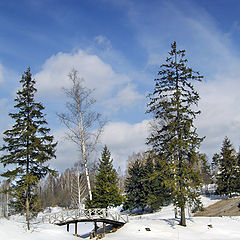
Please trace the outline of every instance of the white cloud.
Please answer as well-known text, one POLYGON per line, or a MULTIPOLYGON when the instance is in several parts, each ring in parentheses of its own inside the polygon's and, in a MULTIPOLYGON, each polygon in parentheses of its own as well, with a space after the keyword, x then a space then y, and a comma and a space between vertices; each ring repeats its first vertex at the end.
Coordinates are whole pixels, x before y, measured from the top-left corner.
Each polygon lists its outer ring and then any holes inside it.
POLYGON ((125 88, 121 90, 117 93, 117 97, 116 98, 117 104, 121 104, 125 106, 131 105, 132 104, 136 102, 136 100, 139 100, 144 98, 144 96, 140 95, 136 90, 136 89, 135 85, 130 84, 125 87, 125 88))
POLYGON ((146 144, 145 146, 146 139, 148 135, 148 127, 149 121, 145 120, 139 123, 131 124, 124 122, 110 122, 105 128, 103 134, 101 138, 101 143, 105 145, 110 149, 114 162, 115 167, 121 166, 122 170, 126 168, 126 161, 133 152, 137 152, 146 150, 146 144))
MULTIPOLYGON (((119 111, 120 108, 128 109, 134 106, 140 101, 145 99, 145 96, 141 95, 136 89, 136 86, 132 84, 128 84, 127 86, 119 91, 114 98, 109 99, 105 101, 107 108, 114 112, 119 111)), ((142 105, 144 105, 143 103, 142 105)))
POLYGON ((238 89, 240 88, 240 83, 237 78, 234 79, 225 77, 227 78, 217 79, 211 82, 205 82, 198 87, 201 98, 199 104, 199 108, 203 111, 196 121, 199 131, 200 135, 206 136, 206 138, 202 145, 202 151, 208 153, 210 158, 215 152, 219 152, 223 140, 225 136, 228 136, 234 144, 237 151, 240 144, 239 128, 240 130, 240 98, 238 89))
MULTIPOLYGON (((88 53, 93 50, 85 51, 80 49, 72 53, 59 53, 47 59, 43 66, 41 71, 34 76, 37 82, 38 93, 42 96, 46 96, 52 98, 61 97, 63 87, 68 88, 71 83, 68 78, 69 73, 74 67, 78 72, 80 77, 84 79, 84 85, 91 89, 95 89, 94 96, 98 101, 101 104, 109 110, 119 111, 122 107, 129 108, 135 104, 135 103, 144 98, 136 89, 136 85, 132 83, 132 79, 125 74, 116 73, 113 69, 111 65, 101 60, 97 55, 88 53)), ((98 36, 96 40, 102 45, 105 41, 110 45, 109 40, 102 36, 98 36)))
POLYGON ((59 129, 53 132, 54 140, 58 142, 57 147, 56 155, 56 159, 51 159, 53 160, 49 161, 50 165, 60 171, 64 171, 66 168, 70 168, 78 161, 80 156, 76 146, 75 144, 65 138, 65 134, 66 130, 64 129, 59 129))
POLYGON ((61 52, 53 56, 46 61, 43 66, 41 71, 34 76, 37 81, 37 87, 41 95, 42 94, 47 94, 50 96, 55 96, 60 93, 62 87, 69 87, 70 83, 68 76, 69 72, 74 68, 78 71, 80 77, 84 78, 86 86, 91 89, 96 89, 96 95, 99 97, 105 96, 105 97, 124 84, 131 80, 125 75, 115 73, 110 65, 102 61, 98 56, 89 54, 80 49, 72 53, 63 53, 61 52))

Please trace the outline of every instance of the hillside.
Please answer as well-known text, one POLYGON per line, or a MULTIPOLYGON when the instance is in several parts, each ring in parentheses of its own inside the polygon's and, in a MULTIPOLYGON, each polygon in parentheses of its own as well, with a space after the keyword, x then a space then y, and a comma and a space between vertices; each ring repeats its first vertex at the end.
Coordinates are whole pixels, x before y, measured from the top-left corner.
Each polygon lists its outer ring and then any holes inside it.
POLYGON ((240 196, 229 199, 223 199, 207 207, 201 212, 196 213, 195 216, 217 217, 226 216, 240 216, 240 196))

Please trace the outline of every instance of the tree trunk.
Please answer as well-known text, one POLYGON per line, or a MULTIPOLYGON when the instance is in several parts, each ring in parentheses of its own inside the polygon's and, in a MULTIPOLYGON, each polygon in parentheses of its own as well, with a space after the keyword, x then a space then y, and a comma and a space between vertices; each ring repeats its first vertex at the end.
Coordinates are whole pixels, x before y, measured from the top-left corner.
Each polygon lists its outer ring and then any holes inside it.
POLYGON ((177 207, 175 207, 174 210, 175 218, 177 218, 178 214, 177 207))
POLYGON ((26 215, 27 229, 30 230, 30 224, 29 209, 29 201, 27 196, 26 201, 26 215))
POLYGON ((87 180, 88 191, 89 195, 89 199, 92 200, 92 194, 90 180, 89 174, 87 166, 87 162, 85 160, 84 164, 85 168, 85 172, 87 180))
POLYGON ((77 175, 77 179, 78 193, 78 207, 80 210, 81 206, 81 191, 80 180, 80 176, 79 169, 77 175))
POLYGON ((181 210, 180 208, 181 212, 180 225, 182 226, 186 226, 186 222, 185 211, 185 206, 183 206, 185 205, 181 206, 181 210))
MULTIPOLYGON (((85 141, 84 136, 84 129, 83 124, 82 113, 80 110, 79 117, 78 121, 79 125, 79 129, 81 141, 82 158, 83 158, 84 165, 86 177, 88 189, 89 197, 90 200, 92 200, 92 196, 90 180, 87 164, 86 151, 85 141)), ((78 108, 80 109, 80 107, 78 108)))
MULTIPOLYGON (((6 192, 6 217, 8 219, 8 216, 9 216, 8 201, 9 201, 9 194, 8 191, 6 192)), ((8 190, 8 189, 7 189, 8 190)))

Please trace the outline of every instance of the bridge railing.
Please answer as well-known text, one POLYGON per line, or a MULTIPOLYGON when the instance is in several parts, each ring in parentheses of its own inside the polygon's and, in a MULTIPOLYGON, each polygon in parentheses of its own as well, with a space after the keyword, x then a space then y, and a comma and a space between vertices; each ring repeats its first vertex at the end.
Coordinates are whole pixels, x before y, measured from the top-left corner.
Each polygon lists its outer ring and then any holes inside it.
POLYGON ((58 223, 65 222, 73 220, 90 219, 88 220, 107 219, 124 223, 128 222, 128 217, 129 216, 120 214, 121 213, 117 211, 112 209, 106 209, 97 208, 93 209, 78 209, 66 210, 59 212, 47 214, 42 217, 42 221, 45 222, 54 223, 52 224, 58 223))

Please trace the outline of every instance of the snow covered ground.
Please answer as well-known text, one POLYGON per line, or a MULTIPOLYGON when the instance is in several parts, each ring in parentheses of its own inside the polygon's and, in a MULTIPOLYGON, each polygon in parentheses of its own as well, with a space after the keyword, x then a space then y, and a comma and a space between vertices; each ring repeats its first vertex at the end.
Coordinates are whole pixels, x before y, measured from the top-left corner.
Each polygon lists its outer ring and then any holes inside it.
MULTIPOLYGON (((191 217, 191 216, 187 218, 187 227, 182 227, 178 225, 178 221, 174 217, 173 206, 163 207, 162 211, 156 213, 130 217, 130 222, 116 232, 107 234, 105 239, 114 240, 132 240, 130 239, 144 240, 148 239, 155 240, 155 239, 162 240, 188 240, 192 239, 213 240, 223 240, 221 239, 235 240, 240 239, 240 217, 191 217), (147 232, 146 227, 151 230, 147 232)), ((66 226, 61 227, 49 224, 37 223, 32 224, 32 231, 28 232, 25 225, 24 218, 17 216, 13 216, 10 220, 0 219, 0 239, 3 240, 61 240, 79 239, 73 236, 74 226, 70 224, 70 232, 66 232, 66 226)), ((89 233, 93 228, 93 223, 78 223, 78 234, 85 238, 89 239, 89 233)), ((203 198, 204 207, 214 203, 219 200, 218 199, 203 198)))

